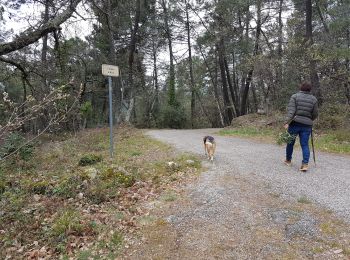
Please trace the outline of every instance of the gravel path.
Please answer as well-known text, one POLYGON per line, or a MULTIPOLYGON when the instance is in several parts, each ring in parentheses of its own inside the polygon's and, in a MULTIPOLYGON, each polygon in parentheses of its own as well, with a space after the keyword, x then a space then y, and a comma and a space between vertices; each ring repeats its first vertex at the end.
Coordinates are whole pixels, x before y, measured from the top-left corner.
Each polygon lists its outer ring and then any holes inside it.
POLYGON ((316 169, 313 165, 308 173, 299 173, 300 152, 297 148, 293 167, 283 165, 284 147, 231 137, 223 137, 215 135, 218 129, 201 129, 199 130, 156 130, 146 132, 152 137, 170 144, 183 152, 190 152, 202 155, 205 170, 196 180, 187 185, 174 202, 154 201, 149 206, 154 218, 159 220, 143 228, 142 239, 128 254, 127 259, 277 259, 350 259, 350 228, 347 222, 339 221, 339 216, 350 223, 350 158, 322 153, 318 153, 318 164, 316 169), (213 164, 205 159, 202 141, 202 137, 208 134, 214 135, 217 143, 217 152, 213 164))
POLYGON ((195 130, 156 130, 147 132, 150 136, 173 145, 179 150, 191 152, 204 156, 203 146, 201 140, 204 135, 211 134, 216 138, 217 148, 215 162, 210 166, 210 170, 216 172, 223 171, 227 174, 237 174, 246 176, 249 179, 259 179, 265 181, 271 189, 286 197, 290 197, 299 198, 304 197, 328 209, 332 210, 347 221, 350 222, 350 157, 346 156, 340 156, 324 153, 317 152, 317 167, 310 161, 310 170, 306 173, 300 173, 298 170, 301 160, 301 152, 299 147, 295 148, 292 168, 285 166, 283 162, 285 152, 283 147, 271 144, 267 144, 234 137, 224 137, 213 134, 219 129, 199 129, 195 130))

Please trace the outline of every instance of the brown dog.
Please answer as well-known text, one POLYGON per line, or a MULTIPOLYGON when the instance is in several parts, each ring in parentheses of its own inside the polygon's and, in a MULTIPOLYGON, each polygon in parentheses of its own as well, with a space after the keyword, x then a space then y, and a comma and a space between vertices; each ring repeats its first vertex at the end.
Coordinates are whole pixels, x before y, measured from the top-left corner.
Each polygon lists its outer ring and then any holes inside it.
POLYGON ((208 155, 208 159, 212 161, 213 161, 214 157, 214 155, 216 147, 216 143, 214 139, 214 137, 210 136, 206 136, 203 138, 205 154, 208 155))

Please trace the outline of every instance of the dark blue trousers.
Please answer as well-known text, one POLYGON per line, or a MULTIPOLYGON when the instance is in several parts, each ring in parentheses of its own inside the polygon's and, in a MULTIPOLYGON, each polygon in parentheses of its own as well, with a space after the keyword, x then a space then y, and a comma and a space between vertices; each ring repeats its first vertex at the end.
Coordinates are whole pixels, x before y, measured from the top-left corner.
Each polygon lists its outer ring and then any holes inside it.
MULTIPOLYGON (((303 126, 291 124, 288 129, 288 132, 293 135, 298 135, 300 140, 300 146, 301 144, 303 158, 302 163, 307 164, 308 164, 310 156, 309 144, 309 140, 312 128, 311 126, 303 126)), ((292 159, 293 150, 295 142, 295 138, 290 144, 287 144, 286 151, 286 157, 287 161, 292 159)))

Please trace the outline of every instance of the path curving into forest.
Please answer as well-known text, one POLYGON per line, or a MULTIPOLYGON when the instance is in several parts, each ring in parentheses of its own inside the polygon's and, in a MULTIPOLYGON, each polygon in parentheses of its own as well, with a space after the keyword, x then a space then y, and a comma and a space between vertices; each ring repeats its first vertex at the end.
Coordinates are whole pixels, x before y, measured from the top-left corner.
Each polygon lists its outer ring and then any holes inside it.
POLYGON ((284 147, 233 137, 225 137, 217 135, 218 129, 198 129, 196 130, 156 130, 146 131, 149 136, 172 145, 181 152, 190 152, 202 156, 205 170, 196 180, 185 187, 185 192, 176 201, 157 204, 154 214, 163 218, 167 224, 154 225, 146 229, 142 243, 128 256, 132 259, 310 259, 345 259, 349 256, 346 248, 350 248, 350 157, 323 153, 317 153, 318 162, 317 167, 311 166, 307 173, 300 173, 298 169, 301 158, 300 147, 295 150, 294 166, 288 167, 283 164, 284 147), (214 163, 205 160, 202 137, 209 134, 214 135, 217 143, 217 151, 214 163))
POLYGON ((148 132, 152 137, 170 144, 182 151, 190 152, 204 156, 203 146, 201 140, 204 135, 211 134, 215 137, 217 144, 217 149, 215 163, 211 166, 211 170, 224 171, 229 174, 233 175, 237 174, 245 176, 248 178, 257 179, 267 182, 270 187, 285 196, 298 198, 303 196, 335 212, 350 222, 350 157, 346 156, 317 152, 317 165, 315 168, 311 154, 310 163, 310 170, 306 173, 300 173, 298 170, 302 159, 300 147, 295 149, 292 167, 287 167, 282 163, 284 158, 285 152, 284 146, 279 146, 272 144, 260 143, 256 141, 241 138, 220 136, 215 134, 219 129, 197 129, 195 130, 157 130, 148 132))

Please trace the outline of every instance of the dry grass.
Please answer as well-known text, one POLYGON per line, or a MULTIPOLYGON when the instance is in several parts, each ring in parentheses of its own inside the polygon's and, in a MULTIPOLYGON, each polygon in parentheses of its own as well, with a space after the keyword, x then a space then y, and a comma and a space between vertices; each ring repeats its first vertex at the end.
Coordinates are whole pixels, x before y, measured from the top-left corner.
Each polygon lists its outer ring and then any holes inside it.
POLYGON ((148 209, 144 208, 145 203, 158 197, 162 194, 171 194, 165 200, 172 200, 177 197, 175 193, 167 192, 172 187, 191 179, 199 172, 200 164, 197 158, 191 155, 177 155, 169 146, 145 136, 142 131, 131 128, 117 128, 115 132, 115 156, 109 159, 109 149, 108 129, 93 129, 80 132, 76 136, 68 135, 64 138, 57 138, 52 141, 44 140, 36 150, 34 157, 28 162, 7 162, 0 167, 0 258, 20 258, 24 257, 43 258, 72 257, 78 259, 86 259, 90 257, 114 259, 131 243, 138 228, 138 218, 148 215, 148 209), (173 161, 179 165, 178 169, 168 169, 166 162, 173 161), (185 164, 186 159, 193 159, 196 164, 190 165, 185 164), (80 166, 82 157, 90 165, 80 166))
MULTIPOLYGON (((231 126, 219 131, 219 135, 230 136, 234 136, 253 139, 259 141, 269 143, 276 143, 276 137, 285 131, 283 128, 284 115, 276 112, 271 116, 254 114, 250 114, 233 119, 231 126)), ((327 116, 327 119, 323 118, 317 120, 314 127, 315 147, 318 150, 328 152, 344 154, 350 154, 350 133, 349 128, 344 128, 347 126, 342 124, 338 125, 336 129, 330 128, 320 128, 325 126, 324 121, 330 122, 334 115, 330 113, 331 116, 327 116)), ((344 110, 340 117, 346 116, 344 110)), ((343 117, 341 121, 345 121, 343 117)))

